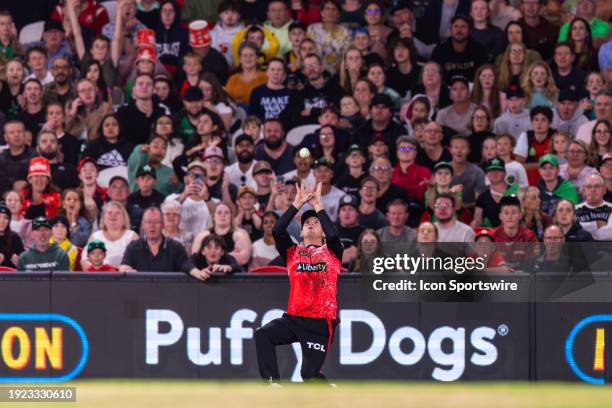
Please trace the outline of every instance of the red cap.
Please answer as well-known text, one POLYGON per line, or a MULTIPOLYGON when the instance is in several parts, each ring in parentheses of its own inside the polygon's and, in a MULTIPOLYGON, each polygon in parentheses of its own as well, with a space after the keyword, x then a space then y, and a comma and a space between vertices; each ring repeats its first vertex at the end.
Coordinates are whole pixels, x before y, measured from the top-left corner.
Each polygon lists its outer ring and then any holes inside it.
POLYGON ((35 157, 30 160, 28 172, 28 178, 33 175, 44 175, 50 178, 51 177, 50 166, 49 162, 46 158, 42 157, 35 157))
POLYGON ((494 238, 493 231, 491 228, 481 227, 479 228, 475 228, 475 238, 478 238, 482 236, 487 236, 491 238, 494 242, 494 238))
POLYGON ((96 168, 98 171, 98 168, 97 163, 95 159, 91 157, 83 157, 79 162, 77 168, 77 172, 80 172, 82 168, 85 164, 89 162, 93 164, 96 168))

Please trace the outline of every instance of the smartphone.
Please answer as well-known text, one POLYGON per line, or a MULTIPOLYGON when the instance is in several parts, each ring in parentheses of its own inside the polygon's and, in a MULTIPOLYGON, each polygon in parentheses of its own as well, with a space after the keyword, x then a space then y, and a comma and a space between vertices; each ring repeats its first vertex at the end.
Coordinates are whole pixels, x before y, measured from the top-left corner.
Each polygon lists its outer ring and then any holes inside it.
POLYGON ((279 183, 284 183, 284 177, 282 176, 277 176, 276 181, 279 183))

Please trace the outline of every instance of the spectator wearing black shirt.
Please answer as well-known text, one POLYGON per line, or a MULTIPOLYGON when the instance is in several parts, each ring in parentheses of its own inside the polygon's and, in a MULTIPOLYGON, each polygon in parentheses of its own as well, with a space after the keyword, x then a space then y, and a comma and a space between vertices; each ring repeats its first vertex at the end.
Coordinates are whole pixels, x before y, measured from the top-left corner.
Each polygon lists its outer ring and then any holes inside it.
POLYGON ((369 176, 362 179, 359 194, 360 198, 359 211, 359 224, 367 228, 378 230, 388 225, 388 222, 385 217, 383 212, 378 209, 376 205, 377 201, 377 197, 380 189, 378 181, 373 177, 369 176))
POLYGON ((339 236, 344 248, 342 264, 348 266, 352 260, 358 256, 357 248, 359 237, 366 228, 359 223, 358 201, 355 196, 347 194, 340 199, 338 210, 338 219, 336 226, 339 236))
POLYGON ((308 54, 303 61, 303 72, 307 79, 303 89, 296 93, 295 102, 291 108, 294 114, 294 123, 315 123, 320 111, 330 105, 339 106, 339 101, 343 93, 342 89, 337 81, 336 81, 325 71, 320 57, 316 54, 308 54))
POLYGON ((14 182, 20 180, 26 180, 28 171, 28 167, 29 161, 32 156, 31 148, 26 144, 25 133, 25 128, 23 123, 17 120, 13 120, 6 123, 4 127, 5 134, 4 135, 8 148, 0 153, 0 193, 4 194, 5 191, 13 189, 14 182))
POLYGON ((285 137, 285 132, 284 127, 281 121, 277 119, 269 119, 263 125, 264 142, 257 145, 255 155, 255 160, 265 160, 270 164, 275 174, 284 174, 294 169, 293 156, 293 147, 286 142, 285 137))
POLYGON ((134 148, 133 144, 125 140, 123 136, 125 130, 121 126, 117 118, 114 114, 108 114, 102 120, 98 131, 99 137, 86 145, 82 153, 82 157, 91 157, 95 159, 99 170, 114 167, 127 166, 128 159, 134 148))
POLYGON ((159 116, 164 114, 169 115, 170 111, 166 106, 158 103, 153 97, 153 89, 154 79, 148 74, 139 74, 135 79, 133 94, 134 100, 118 109, 117 113, 117 117, 126 140, 133 144, 145 144, 149 138, 153 125, 159 116))
POLYGON ((417 52, 412 41, 404 38, 398 38, 391 46, 391 57, 393 61, 393 65, 385 71, 385 76, 386 80, 385 85, 398 93, 403 100, 409 99, 415 94, 414 89, 419 80, 421 73, 421 68, 417 63, 417 52))
POLYGON ((377 210, 380 210, 382 214, 385 214, 389 203, 396 199, 401 199, 405 201, 407 198, 404 189, 396 185, 391 183, 393 168, 390 161, 382 156, 373 160, 369 168, 369 175, 373 177, 378 183, 378 191, 376 203, 377 210))
POLYGON ((144 24, 147 28, 155 30, 158 24, 160 16, 160 6, 158 2, 154 0, 143 0, 138 2, 136 16, 137 20, 144 24))
POLYGON ((499 158, 495 157, 484 164, 485 173, 490 183, 489 188, 479 195, 476 200, 474 216, 471 226, 474 228, 482 226, 487 227, 496 227, 500 225, 500 220, 499 215, 501 207, 500 203, 502 199, 506 194, 510 186, 506 183, 505 178, 506 177, 505 162, 499 158))
POLYGON ((441 65, 445 73, 445 78, 448 80, 457 74, 468 78, 474 78, 477 68, 481 65, 488 62, 488 51, 481 45, 470 38, 470 19, 462 15, 456 15, 452 18, 451 31, 451 37, 445 42, 435 47, 431 59, 441 65))
POLYGON ((416 162, 418 164, 426 167, 433 172, 435 165, 440 162, 449 162, 452 160, 452 156, 442 144, 443 136, 444 136, 442 128, 437 122, 431 122, 425 126, 424 133, 423 148, 418 151, 416 162))
MULTIPOLYGON (((378 94, 372 99, 370 112, 371 117, 362 128, 358 129, 352 143, 361 145, 365 149, 375 141, 380 140, 384 141, 387 146, 394 146, 397 138, 406 133, 405 129, 398 123, 393 120, 393 116, 394 104, 391 98, 385 94, 378 94)), ((395 162, 395 153, 391 153, 391 160, 395 162)))
MULTIPOLYGON (((159 21, 155 21, 156 29, 156 42, 158 59, 171 74, 176 74, 181 59, 187 51, 188 45, 188 32, 180 26, 180 13, 177 5, 172 0, 165 0, 160 2, 159 13, 159 21)), ((146 21, 140 20, 146 25, 148 25, 146 21)), ((136 16, 140 19, 139 15, 136 16)))
POLYGON ((544 18, 539 15, 542 7, 540 0, 521 0, 520 5, 520 10, 523 16, 519 21, 523 28, 524 37, 523 41, 528 48, 536 51, 541 55, 542 59, 547 60, 552 57, 553 46, 556 42, 559 29, 544 18))
POLYGON ((415 32, 420 40, 427 44, 440 44, 451 35, 450 33, 452 22, 451 18, 459 14, 467 16, 470 11, 470 0, 432 0, 427 3, 423 16, 418 19, 415 32))
POLYGON ((470 35, 472 39, 481 44, 488 51, 489 61, 493 61, 495 57, 504 51, 505 39, 504 40, 505 34, 500 28, 491 24, 489 20, 490 14, 488 1, 482 0, 472 0, 470 15, 473 21, 474 26, 470 35))
POLYGON ((205 183, 208 189, 209 196, 225 202, 234 212, 236 208, 234 204, 237 192, 237 187, 230 183, 230 177, 224 172, 225 166, 225 157, 222 149, 216 146, 209 146, 204 153, 204 163, 206 167, 205 183))
POLYGON ((144 210, 150 207, 160 207, 165 200, 165 196, 154 188, 156 180, 156 172, 154 168, 146 163, 137 170, 135 180, 138 189, 130 194, 128 198, 128 212, 130 216, 130 220, 136 231, 140 231, 140 225, 144 210))
POLYGON ((225 273, 242 272, 243 268, 238 263, 234 257, 226 253, 225 244, 223 238, 215 234, 211 234, 203 238, 201 248, 191 257, 196 267, 199 268, 202 274, 225 273))
POLYGON ((336 184, 338 188, 339 188, 348 194, 357 195, 359 191, 361 180, 367 175, 364 170, 364 166, 366 162, 366 157, 361 148, 358 144, 353 144, 348 149, 345 155, 344 161, 348 170, 344 175, 339 178, 336 184))
POLYGON ((17 114, 16 119, 22 122, 25 126, 26 132, 26 140, 30 140, 32 145, 36 144, 35 138, 45 122, 45 112, 43 108, 43 89, 41 83, 36 79, 32 78, 25 81, 24 86, 24 91, 23 95, 25 100, 25 108, 17 114))
POLYGON ((290 91, 284 84, 286 76, 285 65, 284 61, 277 58, 272 58, 268 63, 266 73, 268 78, 266 84, 259 86, 252 91, 250 98, 249 109, 251 114, 257 116, 263 121, 273 118, 283 120, 285 125, 289 125, 289 117, 291 110, 289 109, 290 99, 290 91))
POLYGON ((82 142, 71 134, 65 131, 65 116, 64 105, 58 102, 51 102, 46 107, 46 119, 45 128, 48 128, 54 132, 57 136, 63 157, 62 161, 76 166, 79 161, 79 157, 82 147, 82 142))
POLYGON ((143 217, 143 225, 144 237, 131 242, 126 249, 119 270, 123 272, 134 272, 138 271, 147 272, 155 272, 182 271, 200 279, 207 279, 210 275, 196 268, 193 262, 186 252, 182 244, 175 240, 164 237, 162 232, 164 227, 162 211, 157 208, 149 208, 145 210, 143 217))
POLYGON ((565 42, 561 42, 555 46, 554 51, 553 63, 551 64, 551 70, 556 86, 561 91, 568 89, 578 93, 579 95, 585 91, 584 88, 586 81, 586 73, 574 65, 575 57, 574 51, 569 43, 565 42))
POLYGON ((64 163, 60 158, 60 146, 56 135, 52 130, 44 129, 38 134, 38 138, 36 150, 38 155, 44 157, 49 161, 51 169, 51 179, 54 185, 62 189, 72 188, 76 188, 80 185, 80 181, 78 177, 78 173, 74 164, 68 163, 64 163))

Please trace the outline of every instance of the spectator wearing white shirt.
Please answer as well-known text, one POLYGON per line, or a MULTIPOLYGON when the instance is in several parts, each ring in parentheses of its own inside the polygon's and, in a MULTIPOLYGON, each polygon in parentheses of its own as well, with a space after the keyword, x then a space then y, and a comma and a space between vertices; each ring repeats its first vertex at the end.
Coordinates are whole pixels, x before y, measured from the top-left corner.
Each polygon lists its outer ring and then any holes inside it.
POLYGON ((225 171, 229 177, 230 183, 235 185, 237 187, 247 186, 256 189, 257 185, 253 177, 253 169, 256 162, 254 159, 255 151, 255 144, 253 138, 249 135, 244 133, 237 136, 234 142, 235 153, 237 160, 235 163, 226 167, 225 171))
POLYGON ((272 235, 272 230, 279 217, 274 211, 269 211, 263 214, 262 221, 263 237, 254 242, 252 248, 253 250, 250 264, 250 268, 254 268, 260 266, 269 265, 273 260, 279 256, 278 251, 275 246, 275 241, 272 235))
POLYGON ((612 240, 612 204, 604 200, 604 196, 606 192, 606 185, 603 179, 600 175, 589 175, 586 179, 582 191, 582 193, 586 201, 576 206, 576 217, 582 228, 591 234, 596 241, 608 241, 612 240))
POLYGON ((604 119, 612 122, 612 93, 610 92, 603 91, 596 96, 594 109, 595 115, 595 119, 585 123, 579 128, 575 137, 576 140, 580 140, 589 145, 592 138, 592 131, 597 121, 604 119))

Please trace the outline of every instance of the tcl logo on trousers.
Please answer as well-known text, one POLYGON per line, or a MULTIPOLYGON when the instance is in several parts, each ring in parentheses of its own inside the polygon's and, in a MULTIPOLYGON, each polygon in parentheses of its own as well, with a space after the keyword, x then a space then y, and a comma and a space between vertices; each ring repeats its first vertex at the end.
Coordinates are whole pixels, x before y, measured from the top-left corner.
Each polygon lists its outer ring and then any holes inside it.
MULTIPOLYGON (((376 361, 386 349, 393 360, 398 364, 404 366, 414 366, 425 360, 426 354, 434 365, 431 378, 441 381, 453 381, 461 378, 468 362, 476 366, 489 366, 496 362, 499 353, 493 341, 496 335, 506 336, 509 329, 504 323, 496 329, 488 326, 477 327, 468 333, 464 327, 441 326, 436 328, 427 335, 413 326, 402 326, 389 333, 381 319, 371 311, 360 309, 344 309, 339 312, 340 323, 338 327, 337 338, 339 345, 339 364, 344 365, 367 365, 376 361), (363 324, 370 331, 371 343, 365 349, 355 350, 353 335, 354 327, 362 326, 360 333, 363 333, 363 324), (466 346, 473 350, 468 357, 466 346)), ((250 309, 239 309, 233 313, 227 327, 210 327, 206 328, 186 327, 181 317, 176 312, 166 309, 146 309, 145 357, 146 365, 159 365, 159 355, 168 347, 186 347, 187 358, 197 366, 222 365, 222 347, 228 347, 231 365, 242 365, 244 361, 244 342, 253 339, 254 330, 272 320, 282 316, 283 310, 273 309, 263 313, 259 322, 257 312, 250 309), (208 340, 202 338, 202 329, 208 330, 208 340), (162 324, 168 325, 171 329, 161 331, 162 324), (207 345, 207 350, 202 350, 203 345, 207 345)), ((302 357, 300 345, 296 343, 292 345, 297 361, 292 380, 299 381, 299 373, 302 357)), ((308 341, 307 347, 324 352, 326 346, 308 341)))
POLYGON ((306 342, 308 348, 324 352, 326 351, 324 345, 317 343, 310 342, 306 342))

